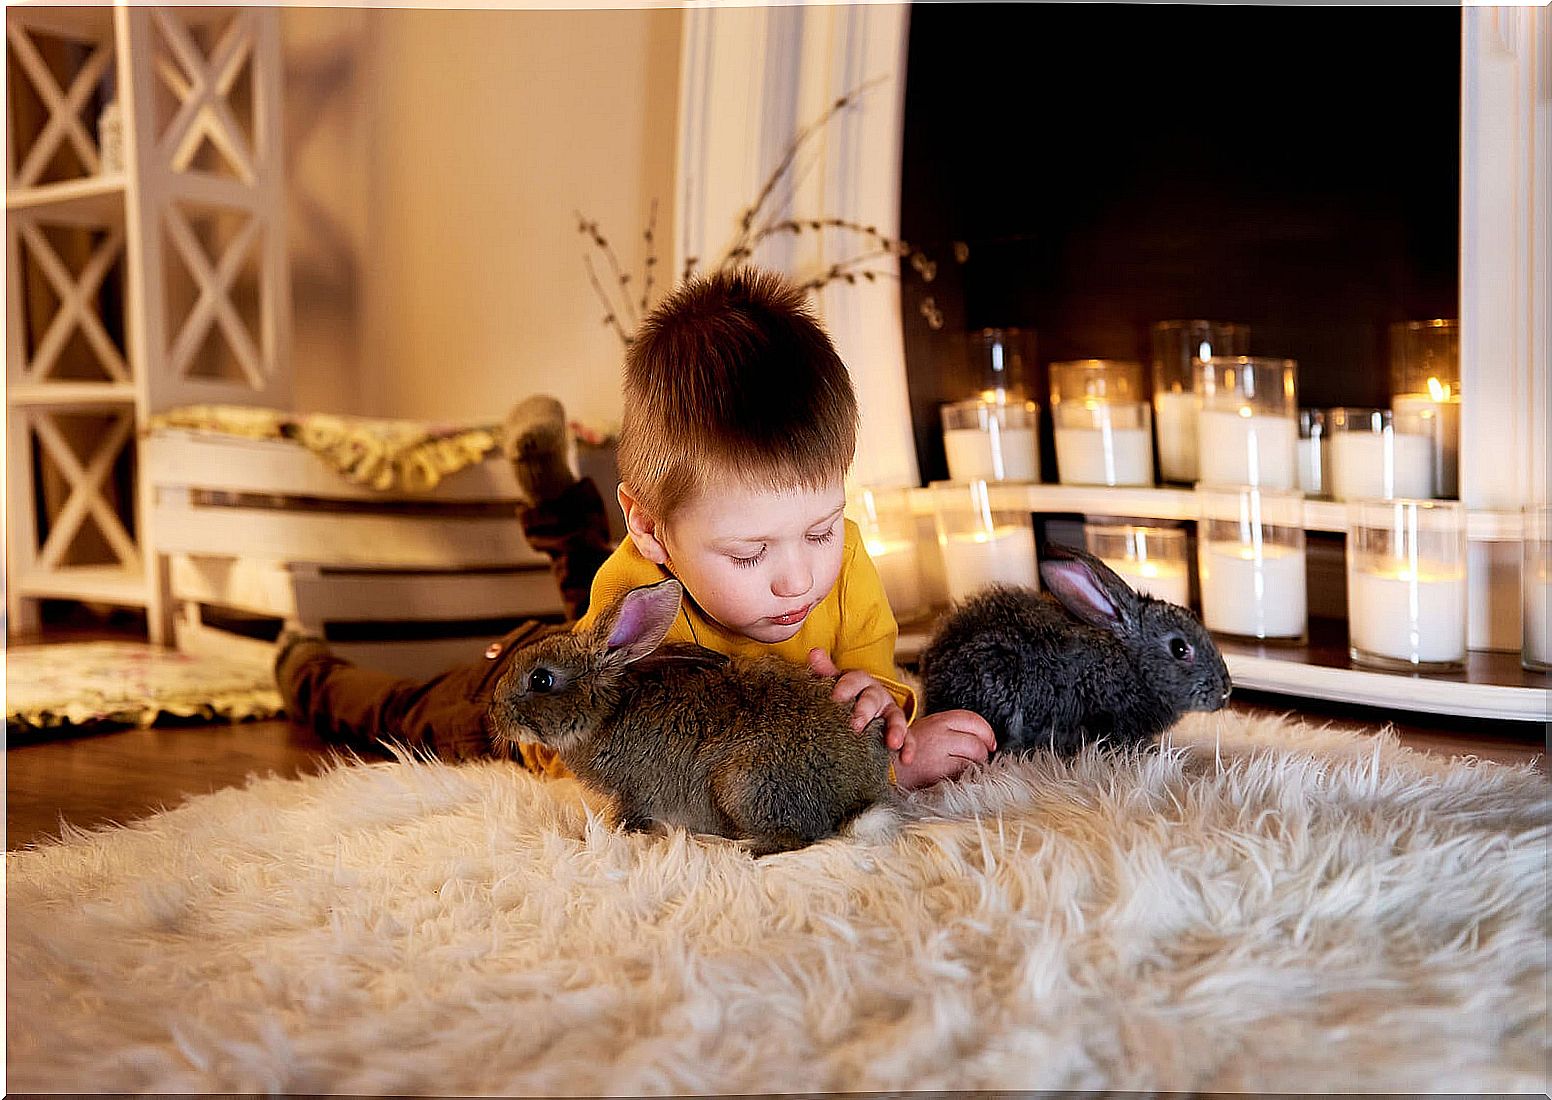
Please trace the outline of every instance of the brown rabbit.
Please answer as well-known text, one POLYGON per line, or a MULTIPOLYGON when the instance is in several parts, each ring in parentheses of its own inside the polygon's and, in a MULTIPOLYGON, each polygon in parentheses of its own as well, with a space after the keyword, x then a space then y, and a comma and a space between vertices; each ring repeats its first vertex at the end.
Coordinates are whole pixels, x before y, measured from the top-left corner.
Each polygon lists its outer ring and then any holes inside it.
POLYGON ((895 801, 881 717, 859 733, 851 729, 851 705, 830 699, 833 683, 777 657, 733 658, 698 646, 660 643, 678 615, 683 586, 673 579, 627 592, 588 632, 550 636, 514 654, 493 695, 490 723, 499 742, 538 742, 556 750, 569 769, 589 788, 612 797, 610 816, 615 827, 643 831, 655 822, 683 826, 691 831, 748 840, 755 856, 799 848, 834 834, 870 806, 895 801))

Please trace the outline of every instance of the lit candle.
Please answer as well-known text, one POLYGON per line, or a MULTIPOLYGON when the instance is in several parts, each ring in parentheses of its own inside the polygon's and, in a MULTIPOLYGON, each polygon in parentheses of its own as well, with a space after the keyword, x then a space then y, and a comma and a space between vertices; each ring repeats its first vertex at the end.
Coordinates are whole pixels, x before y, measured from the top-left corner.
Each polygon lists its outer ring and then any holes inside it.
POLYGON ((1304 635, 1307 623, 1305 554, 1302 548, 1266 543, 1210 542, 1200 557, 1200 577, 1202 597, 1202 621, 1211 631, 1257 638, 1298 638, 1304 635))
POLYGON ((1528 576, 1523 586, 1524 643, 1522 656, 1527 667, 1544 670, 1552 663, 1552 647, 1549 643, 1549 609, 1552 605, 1552 576, 1544 563, 1536 575, 1528 576))
POLYGON ((1466 653, 1466 580, 1464 574, 1431 574, 1406 569, 1378 572, 1355 569, 1349 571, 1348 609, 1350 641, 1356 659, 1363 655, 1411 664, 1451 664, 1463 661, 1466 653))
POLYGON ((1061 483, 1083 485, 1152 485, 1152 451, 1150 434, 1144 417, 1142 427, 1117 426, 1112 408, 1099 406, 1090 410, 1093 427, 1058 425, 1054 433, 1058 475, 1061 483))
POLYGON ((1165 481, 1193 483, 1197 479, 1198 458, 1197 419, 1200 403, 1198 395, 1191 392, 1157 392, 1154 397, 1155 405, 1160 474, 1165 481))
POLYGON ((1453 498, 1458 495, 1459 444, 1461 415, 1459 394, 1436 378, 1427 378, 1428 392, 1397 395, 1392 400, 1393 413, 1399 418, 1406 416, 1418 417, 1431 427, 1433 435, 1432 466, 1432 484, 1430 492, 1423 495, 1453 498))
POLYGON ((1523 525, 1522 540, 1522 666, 1533 671, 1548 671, 1552 661, 1552 651, 1549 647, 1549 608, 1552 585, 1552 505, 1526 505, 1522 512, 1523 525))
POLYGON ((1331 464, 1329 445, 1324 437, 1301 437, 1298 441, 1298 488, 1312 496, 1324 493, 1331 464))
POLYGON ((1252 485, 1273 489, 1292 489, 1296 487, 1296 450, 1298 427, 1295 418, 1257 414, 1246 404, 1236 409, 1201 409, 1198 418, 1198 450, 1199 478, 1204 483, 1230 485, 1252 485))
POLYGON ((1028 526, 1008 525, 996 527, 989 531, 954 532, 939 540, 943 548, 945 569, 950 599, 961 600, 990 584, 1005 584, 1035 587, 1037 577, 1037 568, 1033 530, 1028 526))
POLYGON ((1102 558, 1104 562, 1127 582, 1135 591, 1181 606, 1189 606, 1189 580, 1183 563, 1149 560, 1140 561, 1128 558, 1102 558))
POLYGON ((906 620, 920 613, 922 606, 922 585, 920 577, 916 542, 907 540, 884 540, 866 539, 865 547, 878 573, 890 606, 898 620, 906 620))
POLYGON ((976 428, 956 428, 945 430, 944 441, 950 479, 957 482, 965 482, 976 479, 1022 481, 1038 481, 1038 445, 1034 428, 1002 428, 993 420, 986 431, 976 428))
POLYGON ((1362 498, 1429 498, 1433 491, 1433 442, 1425 436, 1387 430, 1380 432, 1355 430, 1334 432, 1332 438, 1332 492, 1336 500, 1350 500, 1362 498))

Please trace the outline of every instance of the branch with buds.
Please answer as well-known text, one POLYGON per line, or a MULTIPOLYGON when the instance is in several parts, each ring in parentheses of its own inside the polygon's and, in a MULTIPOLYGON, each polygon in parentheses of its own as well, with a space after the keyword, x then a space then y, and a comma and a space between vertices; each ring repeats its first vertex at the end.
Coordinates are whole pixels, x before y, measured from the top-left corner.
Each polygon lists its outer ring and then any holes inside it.
MULTIPOLYGON (((899 278, 898 266, 902 260, 921 282, 930 284, 936 278, 937 264, 908 242, 882 234, 876 227, 840 218, 787 218, 761 220, 766 204, 793 173, 802 150, 838 116, 856 105, 863 94, 879 82, 877 78, 836 99, 819 117, 799 131, 753 201, 739 216, 739 229, 730 247, 708 270, 723 271, 748 261, 761 243, 778 234, 832 233, 859 241, 858 253, 830 264, 798 285, 812 294, 833 283, 872 283, 881 279, 899 278)), ((605 311, 602 323, 613 328, 623 345, 629 346, 636 328, 652 306, 657 258, 655 232, 657 204, 654 199, 644 237, 646 251, 639 280, 640 294, 634 293, 632 275, 620 267, 616 253, 596 222, 578 213, 578 230, 588 241, 589 249, 582 258, 590 282, 605 311), (600 278, 595 256, 607 266, 607 278, 600 278)), ((930 294, 922 302, 919 311, 931 329, 942 328, 943 318, 930 294)), ((680 281, 693 277, 700 263, 699 257, 687 257, 680 281)))

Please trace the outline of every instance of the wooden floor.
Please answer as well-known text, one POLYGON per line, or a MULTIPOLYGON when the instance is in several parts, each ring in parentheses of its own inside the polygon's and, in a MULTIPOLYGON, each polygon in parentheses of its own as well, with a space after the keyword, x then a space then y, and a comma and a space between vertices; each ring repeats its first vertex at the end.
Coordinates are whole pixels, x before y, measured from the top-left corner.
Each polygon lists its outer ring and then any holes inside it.
MULTIPOLYGON (((243 783, 250 774, 292 776, 316 771, 328 759, 328 747, 307 732, 282 720, 235 724, 168 724, 9 747, 6 753, 6 849, 20 848, 58 834, 60 820, 84 827, 131 820, 180 803, 189 797, 243 783)), ((1474 726, 1463 729, 1443 722, 1436 727, 1397 726, 1403 742, 1417 749, 1450 755, 1469 754, 1504 763, 1535 761, 1546 771, 1544 731, 1510 726, 1474 726)), ((1375 731, 1383 722, 1305 708, 1293 714, 1345 727, 1375 731)), ((1287 700, 1253 699, 1234 702, 1233 709, 1250 713, 1289 713, 1287 700)))

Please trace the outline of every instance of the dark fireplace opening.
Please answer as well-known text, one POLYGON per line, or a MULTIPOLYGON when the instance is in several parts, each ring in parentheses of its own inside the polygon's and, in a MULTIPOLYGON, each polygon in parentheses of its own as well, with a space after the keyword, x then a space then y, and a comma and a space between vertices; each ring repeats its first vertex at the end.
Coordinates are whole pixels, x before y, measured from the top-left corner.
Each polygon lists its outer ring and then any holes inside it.
POLYGON ((1388 405, 1387 334, 1392 321, 1458 316, 1460 11, 1452 8, 1322 8, 1053 4, 917 4, 911 12, 903 158, 902 236, 939 262, 931 285, 904 273, 905 348, 919 465, 924 480, 946 477, 938 407, 973 395, 963 334, 986 326, 1022 326, 1038 333, 1031 395, 1047 407, 1042 468, 1048 481, 1054 472, 1045 363, 1080 358, 1149 359, 1149 324, 1192 317, 1249 324, 1251 353, 1298 359, 1303 406, 1388 405), (919 307, 930 293, 945 320, 939 331, 924 324, 919 307))

